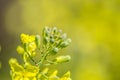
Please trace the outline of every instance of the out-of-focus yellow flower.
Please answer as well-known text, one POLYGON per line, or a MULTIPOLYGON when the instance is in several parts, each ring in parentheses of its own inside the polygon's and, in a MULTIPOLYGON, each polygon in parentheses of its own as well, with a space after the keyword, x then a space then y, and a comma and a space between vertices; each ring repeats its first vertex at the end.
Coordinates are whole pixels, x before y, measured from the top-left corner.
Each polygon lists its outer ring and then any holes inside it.
POLYGON ((24 48, 23 48, 20 46, 18 46, 17 49, 16 49, 19 54, 23 54, 24 52, 24 48))
POLYGON ((57 76, 58 71, 56 70, 48 77, 53 77, 57 76))
POLYGON ((33 35, 29 35, 22 33, 20 37, 21 37, 22 44, 23 43, 29 43, 35 41, 35 36, 33 35))
POLYGON ((58 76, 57 75, 58 71, 56 69, 54 72, 50 74, 49 79, 50 80, 60 80, 58 76))
POLYGON ((26 63, 26 65, 24 67, 17 62, 17 60, 12 58, 13 59, 10 59, 9 63, 11 67, 12 75, 13 80, 36 80, 36 78, 35 78, 39 71, 39 68, 35 66, 30 65, 32 64, 26 63))
POLYGON ((17 60, 13 58, 9 60, 9 63, 11 68, 11 72, 12 80, 38 80, 36 79, 45 80, 71 80, 70 76, 70 72, 69 71, 62 76, 61 78, 57 76, 57 72, 59 71, 56 70, 48 76, 45 74, 48 74, 48 68, 45 68, 45 69, 40 72, 42 73, 39 73, 39 68, 35 66, 33 66, 29 63, 26 62, 24 66, 20 65, 17 61, 17 60))
POLYGON ((68 70, 68 72, 64 74, 62 78, 59 79, 61 80, 71 80, 70 76, 70 72, 68 70))
POLYGON ((32 56, 36 55, 35 54, 34 50, 35 51, 37 47, 35 40, 36 36, 35 38, 35 35, 29 35, 22 33, 21 36, 21 41, 24 45, 23 44, 24 47, 23 48, 19 46, 18 45, 17 52, 21 54, 25 52, 24 51, 30 52, 28 53, 32 56))
POLYGON ((34 52, 37 47, 35 42, 31 42, 28 46, 28 49, 32 52, 33 50, 34 52))

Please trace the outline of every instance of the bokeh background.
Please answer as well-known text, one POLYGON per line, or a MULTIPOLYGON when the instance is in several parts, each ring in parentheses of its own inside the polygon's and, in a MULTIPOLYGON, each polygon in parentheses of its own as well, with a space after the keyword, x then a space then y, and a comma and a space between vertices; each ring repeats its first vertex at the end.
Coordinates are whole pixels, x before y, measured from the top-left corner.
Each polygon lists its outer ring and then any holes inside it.
POLYGON ((70 62, 53 67, 51 67, 59 70, 59 75, 64 74, 67 70, 71 70, 71 74, 72 80, 120 80, 120 0, 0 0, 0 43, 1 47, 0 60, 2 63, 2 67, 0 70, 0 80, 11 80, 9 73, 10 68, 9 67, 8 62, 11 57, 13 57, 18 58, 20 62, 21 60, 20 55, 16 54, 16 46, 20 43, 19 36, 21 33, 36 34, 41 34, 41 32, 44 26, 47 26, 52 27, 56 26, 61 29, 68 34, 68 37, 72 38, 72 42, 70 46, 63 50, 64 54, 70 54, 72 58, 70 62))

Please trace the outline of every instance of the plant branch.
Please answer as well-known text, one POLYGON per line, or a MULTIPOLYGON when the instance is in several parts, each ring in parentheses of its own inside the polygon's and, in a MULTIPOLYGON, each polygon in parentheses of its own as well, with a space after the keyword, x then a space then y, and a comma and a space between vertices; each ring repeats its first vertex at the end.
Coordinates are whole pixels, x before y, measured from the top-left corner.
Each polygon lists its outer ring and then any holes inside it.
POLYGON ((26 51, 28 55, 31 60, 32 61, 36 64, 37 64, 35 60, 30 56, 30 52, 26 51))

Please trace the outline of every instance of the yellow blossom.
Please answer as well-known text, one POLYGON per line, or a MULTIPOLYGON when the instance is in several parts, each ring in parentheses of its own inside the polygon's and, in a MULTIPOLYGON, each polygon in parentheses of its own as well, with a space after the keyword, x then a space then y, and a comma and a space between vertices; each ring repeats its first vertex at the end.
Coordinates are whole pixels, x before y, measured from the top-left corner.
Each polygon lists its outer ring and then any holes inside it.
POLYGON ((33 66, 29 63, 25 63, 27 64, 24 66, 20 65, 17 61, 17 60, 13 58, 11 59, 10 59, 9 63, 11 67, 12 74, 13 80, 36 80, 36 78, 35 78, 39 71, 39 68, 35 66, 33 66))
POLYGON ((20 37, 21 37, 22 44, 23 43, 29 43, 35 41, 35 36, 33 35, 29 35, 22 33, 20 37))
POLYGON ((34 52, 37 47, 35 42, 31 42, 28 46, 28 49, 32 52, 33 50, 34 52))
POLYGON ((24 52, 24 48, 23 48, 20 46, 17 47, 17 51, 19 54, 23 54, 24 52))
POLYGON ((68 70, 68 72, 64 74, 62 78, 59 79, 61 80, 71 80, 70 76, 70 72, 68 70))

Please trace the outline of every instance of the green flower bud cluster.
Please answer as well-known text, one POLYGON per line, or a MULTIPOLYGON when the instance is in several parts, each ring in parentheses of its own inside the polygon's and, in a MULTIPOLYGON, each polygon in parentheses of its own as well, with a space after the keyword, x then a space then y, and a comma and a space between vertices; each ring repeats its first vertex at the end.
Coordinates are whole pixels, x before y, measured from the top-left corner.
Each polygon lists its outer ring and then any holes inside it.
POLYGON ((48 54, 53 54, 53 55, 57 53, 58 53, 59 50, 66 47, 71 43, 71 39, 69 37, 68 39, 66 33, 62 33, 62 30, 55 28, 57 27, 51 28, 45 27, 43 30, 43 35, 42 33, 43 39, 43 43, 45 48, 46 46, 47 50, 48 48, 50 53, 48 54))
POLYGON ((10 59, 9 62, 11 69, 11 74, 12 80, 71 80, 70 76, 70 72, 68 72, 64 75, 61 78, 57 76, 57 71, 52 72, 54 73, 49 73, 48 68, 47 68, 43 70, 39 69, 43 66, 46 66, 56 64, 67 62, 72 58, 68 55, 63 56, 59 56, 53 59, 49 60, 48 59, 49 56, 53 56, 57 54, 59 51, 60 50, 66 47, 71 43, 71 39, 67 37, 66 33, 62 33, 62 30, 55 28, 57 27, 51 28, 46 27, 43 29, 42 36, 41 38, 40 35, 30 35, 22 33, 20 37, 21 41, 21 45, 18 46, 16 50, 17 50, 18 54, 22 55, 22 57, 24 62, 21 66, 18 62, 17 59, 13 58, 10 59), (35 56, 39 57, 39 60, 37 60, 36 61, 35 56), (35 54, 37 53, 38 55, 35 54))

